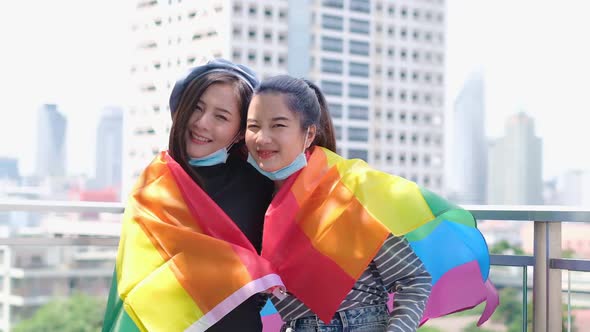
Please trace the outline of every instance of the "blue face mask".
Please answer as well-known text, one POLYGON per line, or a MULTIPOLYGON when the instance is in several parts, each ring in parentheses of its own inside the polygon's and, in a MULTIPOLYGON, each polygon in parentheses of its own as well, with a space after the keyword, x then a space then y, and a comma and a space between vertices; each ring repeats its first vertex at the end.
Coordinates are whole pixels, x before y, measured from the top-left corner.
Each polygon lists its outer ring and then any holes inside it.
POLYGON ((206 166, 211 166, 220 164, 225 163, 228 157, 228 149, 224 147, 216 151, 209 155, 203 157, 197 158, 192 158, 188 161, 190 165, 199 167, 206 166))
POLYGON ((199 167, 206 166, 211 166, 226 163, 229 155, 229 151, 234 144, 233 142, 230 146, 222 148, 206 156, 198 158, 191 158, 188 163, 193 166, 199 167))
POLYGON ((307 160, 304 153, 299 154, 292 163, 285 167, 276 171, 270 172, 265 171, 259 166, 250 153, 248 155, 247 162, 252 165, 255 169, 263 175, 274 181, 287 179, 291 175, 303 168, 307 165, 307 160))
POLYGON ((250 153, 248 155, 247 162, 252 165, 255 169, 263 175, 270 179, 274 181, 283 180, 287 178, 298 171, 307 166, 307 160, 305 154, 308 132, 309 134, 309 126, 305 135, 304 148, 302 152, 288 165, 278 170, 270 172, 262 170, 250 153))

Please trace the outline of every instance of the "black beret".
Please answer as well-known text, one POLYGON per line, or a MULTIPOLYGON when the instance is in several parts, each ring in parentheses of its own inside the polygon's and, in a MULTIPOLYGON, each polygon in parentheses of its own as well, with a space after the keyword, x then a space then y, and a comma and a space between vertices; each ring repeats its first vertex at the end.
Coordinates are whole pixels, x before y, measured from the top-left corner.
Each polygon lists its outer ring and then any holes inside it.
POLYGON ((208 61, 206 64, 192 68, 187 74, 176 82, 170 96, 169 105, 172 116, 180 104, 180 100, 185 90, 193 80, 207 73, 216 71, 232 73, 244 81, 253 89, 254 89, 258 86, 259 82, 254 71, 246 66, 234 63, 224 59, 219 58, 208 61))

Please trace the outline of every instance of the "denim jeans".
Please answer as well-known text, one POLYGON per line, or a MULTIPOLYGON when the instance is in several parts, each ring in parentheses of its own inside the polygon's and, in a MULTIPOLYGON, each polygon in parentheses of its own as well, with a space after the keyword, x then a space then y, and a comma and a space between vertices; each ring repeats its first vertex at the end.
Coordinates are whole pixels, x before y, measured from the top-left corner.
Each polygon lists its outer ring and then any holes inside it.
POLYGON ((292 321, 287 322, 281 327, 281 332, 374 332, 382 332, 386 331, 389 315, 386 304, 381 305, 365 306, 336 312, 336 313, 330 322, 325 323, 316 316, 303 317, 292 321))

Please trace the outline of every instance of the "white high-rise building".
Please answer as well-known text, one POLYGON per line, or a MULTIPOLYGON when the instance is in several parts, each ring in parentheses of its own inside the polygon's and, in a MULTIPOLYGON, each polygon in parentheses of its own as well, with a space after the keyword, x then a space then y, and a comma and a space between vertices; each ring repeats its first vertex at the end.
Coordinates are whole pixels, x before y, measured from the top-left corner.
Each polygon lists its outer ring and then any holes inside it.
POLYGON ((176 79, 189 68, 213 57, 222 57, 251 66, 261 78, 286 73, 299 77, 306 77, 318 83, 326 95, 335 124, 339 150, 344 157, 364 159, 379 169, 406 177, 435 190, 442 189, 443 161, 444 28, 445 1, 380 0, 206 0, 189 2, 177 0, 163 1, 143 0, 137 2, 136 17, 132 25, 137 46, 131 71, 136 94, 125 119, 124 188, 126 192, 157 151, 167 147, 171 121, 168 105, 169 95, 176 79))
POLYGON ((535 136, 534 120, 525 113, 521 112, 508 118, 505 129, 505 136, 498 139, 491 143, 489 148, 488 169, 488 192, 487 199, 489 204, 507 204, 511 205, 542 204, 543 183, 542 178, 542 140, 535 136))
POLYGON ((484 85, 482 72, 475 72, 466 81, 454 104, 452 139, 451 146, 452 156, 449 161, 451 178, 447 183, 447 188, 454 201, 465 204, 485 204, 487 172, 487 146, 485 130, 484 85))

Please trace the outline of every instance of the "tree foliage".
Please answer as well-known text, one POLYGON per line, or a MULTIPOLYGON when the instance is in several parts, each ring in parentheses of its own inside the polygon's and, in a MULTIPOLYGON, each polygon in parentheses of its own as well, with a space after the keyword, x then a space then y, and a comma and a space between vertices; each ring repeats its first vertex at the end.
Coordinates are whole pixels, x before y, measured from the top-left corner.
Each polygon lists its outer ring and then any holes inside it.
POLYGON ((22 321, 13 327, 12 331, 17 332, 51 332, 55 331, 68 332, 96 332, 101 330, 104 311, 105 307, 105 303, 93 297, 81 294, 76 294, 65 300, 58 300, 48 303, 35 312, 31 318, 22 321))

